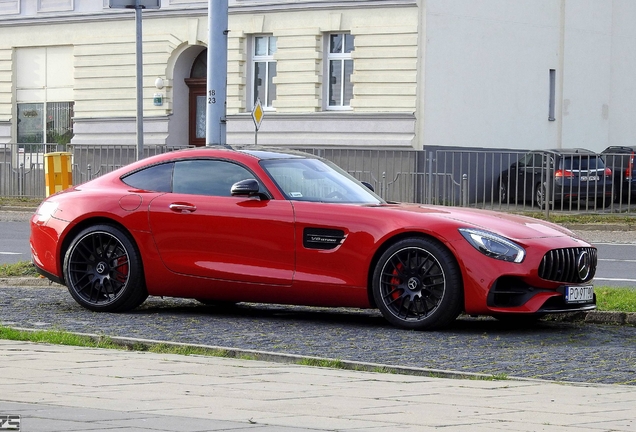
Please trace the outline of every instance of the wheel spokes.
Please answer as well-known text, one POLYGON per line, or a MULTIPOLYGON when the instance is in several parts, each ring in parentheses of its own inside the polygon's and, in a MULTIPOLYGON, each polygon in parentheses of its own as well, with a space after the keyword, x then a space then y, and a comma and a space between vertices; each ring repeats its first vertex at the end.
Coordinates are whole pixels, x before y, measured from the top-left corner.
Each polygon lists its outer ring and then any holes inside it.
POLYGON ((439 261, 428 251, 418 248, 408 248, 397 252, 389 259, 382 270, 380 279, 382 299, 387 308, 397 317, 401 319, 417 321, 427 317, 438 307, 443 297, 445 288, 445 276, 439 261))
POLYGON ((110 234, 102 232, 94 232, 79 240, 71 252, 69 263, 69 285, 75 292, 87 302, 98 305, 109 304, 115 300, 128 282, 130 269, 127 251, 118 239, 110 234))

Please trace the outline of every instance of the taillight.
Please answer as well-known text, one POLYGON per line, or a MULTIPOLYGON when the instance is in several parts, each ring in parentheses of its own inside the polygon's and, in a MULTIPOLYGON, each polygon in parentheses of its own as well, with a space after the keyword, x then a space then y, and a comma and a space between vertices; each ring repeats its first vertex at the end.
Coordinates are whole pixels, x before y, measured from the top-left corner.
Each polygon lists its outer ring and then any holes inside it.
POLYGON ((606 177, 611 177, 612 175, 612 170, 608 167, 606 167, 604 171, 605 178, 606 177))
POLYGON ((555 178, 573 178, 574 176, 573 172, 568 170, 557 170, 555 173, 555 178))
POLYGON ((625 180, 627 181, 631 181, 632 179, 632 175, 634 167, 634 153, 633 151, 629 160, 627 168, 625 172, 625 180))

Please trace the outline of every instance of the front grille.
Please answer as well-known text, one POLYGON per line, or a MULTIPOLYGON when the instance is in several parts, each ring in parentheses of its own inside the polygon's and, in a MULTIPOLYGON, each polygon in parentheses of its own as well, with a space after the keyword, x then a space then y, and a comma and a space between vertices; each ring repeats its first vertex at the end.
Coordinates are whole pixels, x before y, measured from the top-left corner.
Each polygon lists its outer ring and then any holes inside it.
POLYGON ((577 248, 573 248, 555 249, 548 252, 543 258, 539 268, 539 277, 552 281, 568 283, 580 283, 589 281, 594 277, 597 265, 597 252, 596 248, 590 247, 581 247, 577 248), (587 264, 588 268, 584 268, 587 264))

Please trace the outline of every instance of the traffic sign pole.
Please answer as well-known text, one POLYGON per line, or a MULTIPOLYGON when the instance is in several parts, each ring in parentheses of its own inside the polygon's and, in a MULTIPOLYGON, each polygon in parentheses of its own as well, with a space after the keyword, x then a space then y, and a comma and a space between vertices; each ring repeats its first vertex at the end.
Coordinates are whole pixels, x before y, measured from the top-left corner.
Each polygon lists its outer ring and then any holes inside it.
POLYGON ((260 99, 258 98, 256 102, 252 111, 252 116, 255 126, 255 147, 257 144, 257 136, 261 123, 263 119, 264 113, 260 99))

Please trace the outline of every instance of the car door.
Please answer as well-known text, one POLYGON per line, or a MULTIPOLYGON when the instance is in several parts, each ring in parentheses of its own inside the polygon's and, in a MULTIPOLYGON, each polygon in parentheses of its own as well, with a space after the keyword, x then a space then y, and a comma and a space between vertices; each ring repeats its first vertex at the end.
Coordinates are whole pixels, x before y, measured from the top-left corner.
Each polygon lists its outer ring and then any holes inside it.
POLYGON ((244 167, 231 161, 202 159, 178 161, 174 167, 172 193, 167 193, 154 199, 149 206, 149 221, 154 240, 162 260, 171 271, 188 275, 232 281, 279 285, 291 285, 294 269, 294 220, 292 205, 286 200, 262 200, 257 197, 235 197, 230 194, 231 185, 238 181, 257 177, 244 167))

